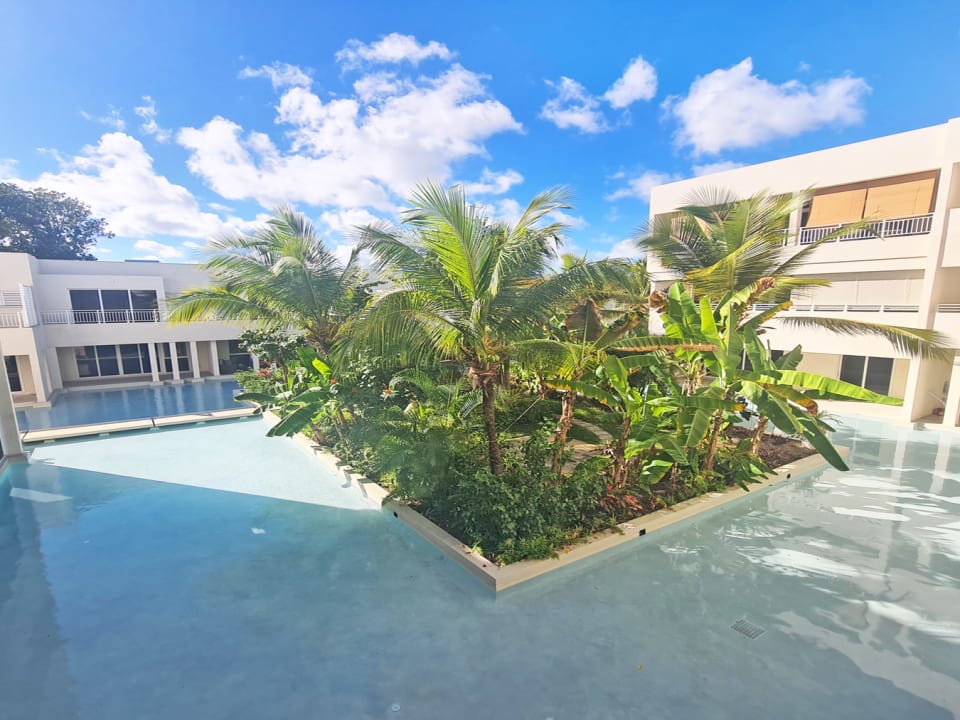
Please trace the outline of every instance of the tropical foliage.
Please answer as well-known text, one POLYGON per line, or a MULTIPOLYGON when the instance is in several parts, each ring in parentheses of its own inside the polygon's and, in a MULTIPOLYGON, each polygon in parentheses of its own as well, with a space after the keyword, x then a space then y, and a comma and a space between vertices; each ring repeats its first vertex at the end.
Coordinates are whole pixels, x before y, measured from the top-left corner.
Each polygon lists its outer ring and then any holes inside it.
MULTIPOLYGON (((380 287, 370 284, 354 258, 341 266, 302 217, 284 210, 258 233, 216 242, 209 266, 219 283, 211 290, 189 292, 177 301, 177 319, 229 318, 256 322, 260 328, 245 340, 271 367, 240 377, 248 391, 241 397, 281 416, 270 435, 306 433, 464 541, 499 562, 547 556, 593 532, 696 495, 738 484, 744 487, 770 471, 762 434, 769 427, 798 440, 841 470, 846 466, 833 444, 819 402, 838 399, 890 404, 900 402, 845 382, 801 371, 802 348, 775 355, 764 340, 767 325, 789 306, 790 294, 823 284, 794 272, 816 247, 791 252, 781 247, 786 216, 797 209, 798 198, 760 196, 739 202, 728 199, 682 209, 670 222, 657 221, 643 244, 683 279, 664 292, 651 292, 644 262, 598 261, 558 254, 564 226, 555 219, 570 204, 564 191, 550 190, 536 196, 514 224, 502 222, 468 201, 460 187, 419 186, 397 226, 379 224, 360 228, 357 253, 365 253, 380 287), (656 313, 665 333, 649 335, 649 313, 656 313), (574 424, 586 418, 600 427, 586 430, 574 424), (608 444, 595 440, 605 429, 613 436, 608 444)), ((935 335, 875 325, 857 331, 888 337, 897 347, 921 354, 937 353, 935 335)))

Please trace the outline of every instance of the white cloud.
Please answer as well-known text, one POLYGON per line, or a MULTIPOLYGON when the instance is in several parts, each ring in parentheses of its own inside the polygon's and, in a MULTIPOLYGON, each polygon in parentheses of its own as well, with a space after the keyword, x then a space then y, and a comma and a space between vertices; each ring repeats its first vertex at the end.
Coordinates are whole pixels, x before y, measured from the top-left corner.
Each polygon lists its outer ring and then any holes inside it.
POLYGON ((206 245, 198 243, 191 241, 185 241, 181 243, 182 247, 194 250, 201 250, 205 249, 206 245))
POLYGON ((135 107, 134 112, 143 119, 140 129, 145 134, 153 136, 159 142, 165 142, 169 140, 171 136, 171 131, 160 127, 156 120, 156 106, 154 101, 151 96, 143 96, 144 105, 135 107))
POLYGON ((608 251, 604 252, 605 257, 620 259, 638 259, 644 255, 635 242, 631 239, 623 239, 613 244, 608 251))
POLYGON ((86 120, 106 125, 117 131, 123 131, 125 128, 125 121, 116 108, 112 106, 108 106, 108 111, 106 115, 100 116, 95 116, 81 109, 79 114, 86 120))
POLYGON ((123 133, 105 133, 97 144, 84 147, 76 157, 61 158, 59 171, 43 173, 33 181, 18 181, 27 186, 42 187, 66 193, 90 205, 93 215, 107 218, 109 229, 122 237, 144 238, 154 235, 206 238, 233 227, 236 223, 223 221, 218 215, 201 211, 195 198, 185 187, 171 183, 166 177, 156 173, 152 158, 137 139, 123 133))
POLYGON ((294 202, 350 208, 364 207, 386 211, 393 210, 396 195, 405 196, 416 183, 428 178, 444 183, 450 178, 452 164, 470 156, 487 155, 483 142, 495 133, 523 130, 508 108, 489 94, 480 76, 455 64, 437 77, 423 77, 398 86, 371 106, 359 97, 337 97, 325 101, 305 87, 292 87, 283 92, 277 107, 277 123, 288 126, 289 151, 282 150, 263 132, 245 132, 241 126, 225 117, 216 117, 200 128, 183 128, 176 140, 190 151, 187 167, 224 198, 235 200, 251 198, 268 207, 294 202))
POLYGON ((664 104, 667 112, 681 124, 674 139, 679 146, 691 146, 695 155, 715 154, 727 149, 752 147, 779 137, 790 137, 827 125, 845 126, 860 122, 864 117, 863 98, 871 89, 862 78, 847 76, 834 78, 808 86, 796 80, 776 85, 753 74, 753 61, 749 57, 731 68, 715 70, 695 80, 685 97, 670 97, 664 104))
POLYGON ((420 44, 414 36, 394 32, 384 36, 378 41, 367 44, 355 39, 348 40, 344 48, 336 53, 336 59, 346 68, 355 68, 365 63, 387 63, 398 64, 406 61, 416 66, 422 61, 432 57, 442 60, 451 60, 455 55, 444 45, 436 41, 431 41, 424 45, 420 44))
POLYGON ((297 66, 276 61, 270 65, 264 65, 258 68, 248 67, 243 68, 237 76, 243 79, 256 78, 268 78, 275 90, 290 87, 309 87, 312 81, 307 72, 297 66))
POLYGON ((17 171, 18 160, 11 158, 0 158, 0 180, 4 180, 10 178, 14 178, 17 171))
POLYGON ((154 240, 142 239, 134 242, 134 248, 149 253, 147 256, 142 256, 142 259, 151 259, 170 260, 183 258, 185 252, 180 248, 154 240))
POLYGON ((562 77, 558 82, 546 81, 548 85, 556 91, 556 96, 545 103, 540 112, 540 117, 551 122, 561 129, 575 127, 582 133, 598 133, 610 129, 599 107, 600 101, 588 92, 584 86, 569 77, 562 77))
POLYGON ((693 165, 692 170, 695 177, 718 173, 743 167, 743 163, 732 161, 720 161, 712 163, 698 164, 693 165))
POLYGON ((376 223, 382 219, 363 208, 349 208, 341 210, 327 211, 321 213, 319 220, 334 233, 344 236, 351 236, 356 232, 356 228, 376 223))
POLYGON ((360 100, 366 103, 373 103, 397 94, 412 87, 411 83, 398 77, 395 73, 385 72, 378 72, 365 75, 354 82, 354 90, 360 100))
POLYGON ((569 229, 574 230, 578 230, 587 227, 588 223, 584 217, 571 215, 560 211, 553 211, 548 217, 550 221, 562 223, 569 229))
POLYGON ((482 195, 487 194, 500 195, 506 193, 515 185, 522 183, 524 179, 520 173, 511 169, 498 173, 492 171, 484 167, 479 181, 462 183, 464 191, 467 195, 482 195))
POLYGON ((611 106, 618 109, 627 107, 638 100, 650 100, 655 96, 657 87, 657 73, 653 66, 642 57, 638 56, 629 64, 621 77, 616 80, 603 96, 611 106))
MULTIPOLYGON (((678 175, 648 170, 635 177, 628 179, 626 186, 619 188, 604 198, 609 201, 614 201, 626 198, 635 198, 645 202, 649 201, 651 192, 655 186, 680 179, 678 175)), ((623 174, 618 173, 621 179, 623 174)))

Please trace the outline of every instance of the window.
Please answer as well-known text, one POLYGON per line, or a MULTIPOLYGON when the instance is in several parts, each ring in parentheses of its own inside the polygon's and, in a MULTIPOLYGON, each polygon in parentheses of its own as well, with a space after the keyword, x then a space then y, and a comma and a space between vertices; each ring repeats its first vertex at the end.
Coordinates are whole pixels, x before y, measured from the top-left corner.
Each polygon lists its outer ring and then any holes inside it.
POLYGON ((841 362, 841 367, 839 379, 881 394, 888 394, 892 378, 893 364, 893 358, 854 356, 843 355, 841 362))
POLYGON ((99 374, 94 346, 84 346, 75 350, 79 378, 93 377, 97 377, 99 374))
POLYGON ((17 360, 15 356, 5 356, 4 359, 5 368, 11 391, 14 392, 22 392, 22 387, 17 360))
POLYGON ((234 370, 249 370, 253 367, 252 359, 249 353, 242 348, 240 340, 229 340, 229 358, 234 370))
POLYGON ((188 372, 190 369, 188 342, 176 342, 175 345, 178 362, 178 367, 181 372, 188 372))
POLYGON ((75 323, 100 323, 155 322, 159 320, 157 291, 153 290, 125 290, 103 289, 99 290, 69 290, 75 323))
POLYGON ((151 368, 149 356, 149 350, 147 344, 122 344, 120 347, 120 353, 122 370, 124 375, 139 374, 147 374, 151 372, 151 368))
POLYGON ((96 347, 96 353, 100 376, 115 376, 120 374, 119 364, 117 354, 117 347, 113 345, 100 345, 96 347))

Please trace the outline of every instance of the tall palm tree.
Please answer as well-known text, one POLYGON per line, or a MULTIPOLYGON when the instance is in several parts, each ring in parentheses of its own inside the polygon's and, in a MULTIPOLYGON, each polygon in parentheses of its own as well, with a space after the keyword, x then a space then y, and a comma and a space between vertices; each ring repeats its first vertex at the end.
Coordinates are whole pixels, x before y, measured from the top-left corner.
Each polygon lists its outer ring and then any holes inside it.
POLYGON ((324 356, 328 353, 343 321, 365 303, 370 289, 353 255, 344 266, 324 243, 311 221, 290 207, 278 209, 273 217, 252 233, 223 236, 209 242, 210 258, 202 265, 214 279, 210 286, 190 289, 169 300, 171 322, 179 323, 213 320, 257 325, 262 328, 302 331, 307 342, 324 356))
POLYGON ((416 188, 399 228, 381 224, 363 228, 359 248, 370 252, 375 270, 385 273, 390 289, 374 298, 362 313, 346 327, 342 351, 347 353, 366 348, 381 356, 399 356, 411 363, 440 361, 457 362, 467 367, 472 385, 481 390, 483 422, 487 438, 489 466, 494 474, 502 474, 504 466, 495 425, 495 386, 515 340, 531 337, 553 313, 585 286, 598 287, 616 275, 617 266, 609 263, 583 263, 562 272, 549 273, 563 225, 549 218, 552 212, 570 207, 567 192, 556 188, 537 194, 513 226, 490 218, 482 207, 468 202, 460 185, 445 188, 428 182, 416 188))
MULTIPOLYGON (((774 304, 773 308, 766 311, 769 320, 791 306, 790 293, 830 285, 829 280, 796 274, 822 245, 857 230, 870 228, 869 220, 851 224, 799 249, 784 244, 791 214, 802 209, 812 196, 809 191, 793 194, 761 193, 742 200, 727 190, 707 188, 691 195, 689 203, 673 213, 659 216, 635 235, 634 240, 641 249, 655 256, 664 268, 675 273, 696 296, 708 296, 717 301, 750 288, 738 302, 738 325, 753 317, 753 304, 774 304)), ((792 327, 817 327, 844 335, 881 337, 889 341, 898 352, 917 357, 943 357, 947 340, 936 331, 836 318, 810 317, 777 317, 779 322, 792 327)))

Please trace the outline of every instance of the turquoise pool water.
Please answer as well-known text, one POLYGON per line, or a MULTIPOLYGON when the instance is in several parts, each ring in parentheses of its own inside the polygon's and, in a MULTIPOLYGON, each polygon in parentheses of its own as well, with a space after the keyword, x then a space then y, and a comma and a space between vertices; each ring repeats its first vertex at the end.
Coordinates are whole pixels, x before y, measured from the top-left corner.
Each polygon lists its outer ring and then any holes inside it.
POLYGON ((30 465, 8 469, 0 495, 0 719, 145 718, 515 718, 597 720, 652 718, 952 718, 960 706, 960 436, 896 429, 862 421, 839 432, 839 441, 853 447, 850 474, 828 470, 750 497, 497 597, 336 478, 319 472, 315 460, 287 440, 265 439, 258 419, 36 446, 30 465), (227 487, 238 481, 247 489, 289 487, 295 502, 181 484, 227 487), (766 630, 754 640, 730 628, 741 618, 766 630))
POLYGON ((239 407, 232 397, 241 389, 234 380, 213 381, 209 380, 200 383, 186 383, 181 385, 73 391, 59 395, 49 408, 28 408, 17 410, 18 425, 22 431, 79 425, 203 412, 239 407))

